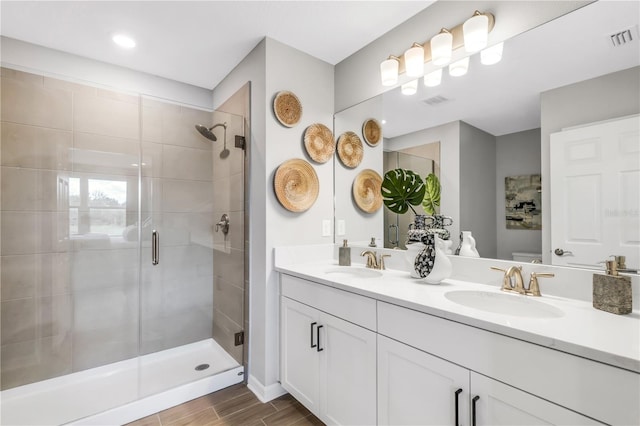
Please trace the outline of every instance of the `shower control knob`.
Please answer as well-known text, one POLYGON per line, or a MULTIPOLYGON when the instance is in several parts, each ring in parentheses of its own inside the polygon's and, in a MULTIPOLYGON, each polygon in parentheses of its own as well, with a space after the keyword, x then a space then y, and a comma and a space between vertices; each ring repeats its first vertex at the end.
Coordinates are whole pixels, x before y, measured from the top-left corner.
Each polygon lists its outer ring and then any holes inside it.
POLYGON ((229 231, 229 229, 230 223, 228 214, 224 213, 226 214, 223 214, 220 220, 215 226, 215 231, 217 232, 221 229, 224 235, 225 234, 226 235, 229 231))

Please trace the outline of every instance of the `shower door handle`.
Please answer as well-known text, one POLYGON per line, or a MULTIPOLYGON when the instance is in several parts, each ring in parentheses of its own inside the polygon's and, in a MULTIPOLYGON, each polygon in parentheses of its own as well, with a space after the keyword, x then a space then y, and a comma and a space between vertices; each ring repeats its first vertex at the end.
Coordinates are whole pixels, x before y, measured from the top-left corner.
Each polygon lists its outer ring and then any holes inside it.
POLYGON ((159 261, 159 235, 158 231, 154 230, 152 232, 151 246, 152 256, 152 265, 158 265, 159 261))

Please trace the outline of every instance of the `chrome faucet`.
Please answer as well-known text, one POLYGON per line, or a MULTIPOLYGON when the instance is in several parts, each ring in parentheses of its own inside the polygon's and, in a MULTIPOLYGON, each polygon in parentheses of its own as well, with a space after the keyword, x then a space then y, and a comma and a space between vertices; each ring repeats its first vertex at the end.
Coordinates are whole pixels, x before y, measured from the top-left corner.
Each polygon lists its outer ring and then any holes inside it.
POLYGON ((505 270, 501 268, 491 267, 491 269, 500 271, 504 272, 503 283, 501 290, 509 292, 516 292, 525 295, 526 291, 524 287, 523 279, 521 271, 522 271, 522 266, 512 266, 505 270))
POLYGON ((384 253, 378 258, 376 251, 366 250, 361 253, 360 256, 365 256, 367 260, 366 267, 368 268, 380 270, 386 270, 385 265, 384 258, 392 256, 384 253))

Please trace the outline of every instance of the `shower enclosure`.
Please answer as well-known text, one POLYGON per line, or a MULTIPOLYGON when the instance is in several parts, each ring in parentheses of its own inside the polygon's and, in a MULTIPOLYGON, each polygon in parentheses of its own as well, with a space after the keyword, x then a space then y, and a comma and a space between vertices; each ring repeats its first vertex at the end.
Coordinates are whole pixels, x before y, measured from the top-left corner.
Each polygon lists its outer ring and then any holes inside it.
POLYGON ((245 135, 245 117, 195 108, 139 94, 124 93, 2 68, 0 243, 2 424, 50 424, 128 421, 159 410, 169 401, 180 402, 243 380, 243 349, 236 344, 244 325, 244 151, 230 144, 228 153, 220 155, 234 135, 245 135), (221 121, 227 126, 213 129, 217 142, 203 137, 193 126, 200 123, 210 126, 221 121), (228 233, 216 226, 222 213, 229 217, 228 233))

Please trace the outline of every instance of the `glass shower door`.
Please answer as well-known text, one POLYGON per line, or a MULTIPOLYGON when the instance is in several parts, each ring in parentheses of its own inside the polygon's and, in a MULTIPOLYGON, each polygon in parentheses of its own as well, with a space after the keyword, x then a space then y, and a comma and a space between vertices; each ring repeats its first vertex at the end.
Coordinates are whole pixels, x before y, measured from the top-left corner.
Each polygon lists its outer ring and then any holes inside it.
MULTIPOLYGON (((208 140, 196 130, 195 124, 213 127, 214 112, 177 104, 145 96, 142 100, 142 145, 141 256, 140 340, 141 368, 141 395, 148 395, 232 368, 238 365, 214 340, 214 252, 216 227, 219 217, 214 201, 214 156, 220 155, 216 145, 221 145, 225 128, 221 126, 212 130, 219 141, 208 140)), ((230 229, 236 229, 235 217, 232 216, 230 229)))

